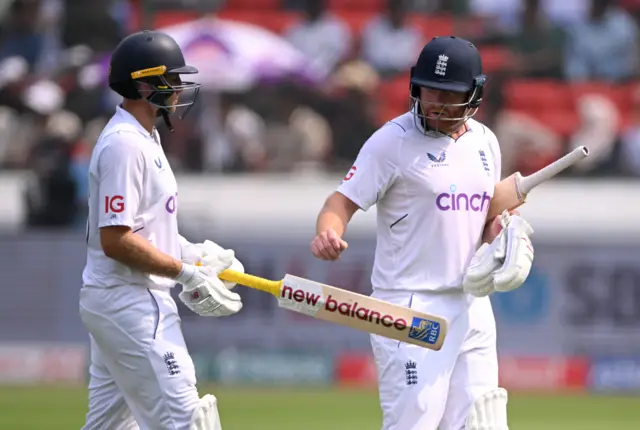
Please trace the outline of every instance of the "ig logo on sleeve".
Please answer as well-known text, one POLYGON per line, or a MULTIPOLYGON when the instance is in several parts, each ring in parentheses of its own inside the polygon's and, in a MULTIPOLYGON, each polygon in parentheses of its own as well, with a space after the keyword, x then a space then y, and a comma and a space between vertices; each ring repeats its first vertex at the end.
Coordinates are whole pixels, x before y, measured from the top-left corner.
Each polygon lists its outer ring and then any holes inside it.
POLYGON ((355 174, 357 170, 357 168, 355 165, 351 167, 351 168, 345 177, 344 177, 342 182, 344 182, 350 180, 355 174))
POLYGON ((105 213, 121 213, 124 211, 125 207, 124 201, 124 197, 120 195, 116 195, 114 196, 105 196, 105 213))

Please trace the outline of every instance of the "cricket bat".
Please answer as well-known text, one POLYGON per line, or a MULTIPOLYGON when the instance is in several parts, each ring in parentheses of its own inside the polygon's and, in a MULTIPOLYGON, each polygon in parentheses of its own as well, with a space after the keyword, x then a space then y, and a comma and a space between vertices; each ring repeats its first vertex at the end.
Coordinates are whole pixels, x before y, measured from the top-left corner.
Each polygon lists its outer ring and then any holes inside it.
POLYGON ((445 318, 420 312, 363 295, 288 274, 279 282, 227 269, 218 275, 220 279, 232 282, 269 293, 276 297, 280 307, 316 318, 433 350, 440 350, 446 337, 448 324, 445 318))
POLYGON ((494 193, 488 211, 487 220, 491 220, 495 217, 499 215, 505 210, 513 210, 524 204, 527 196, 535 187, 555 176, 577 162, 588 156, 589 152, 587 147, 582 146, 575 149, 564 156, 541 169, 527 176, 523 176, 517 172, 504 179, 495 186, 494 193))

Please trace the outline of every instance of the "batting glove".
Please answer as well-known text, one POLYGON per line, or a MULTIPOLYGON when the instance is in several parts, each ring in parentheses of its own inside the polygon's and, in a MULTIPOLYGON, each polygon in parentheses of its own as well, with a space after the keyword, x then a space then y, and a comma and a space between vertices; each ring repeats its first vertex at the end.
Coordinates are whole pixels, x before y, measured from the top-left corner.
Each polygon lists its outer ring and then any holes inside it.
POLYGON ((484 243, 474 255, 463 278, 462 286, 464 291, 477 297, 484 297, 495 291, 502 292, 510 291, 521 286, 530 272, 533 260, 534 252, 529 236, 534 230, 521 216, 511 215, 506 211, 501 214, 500 220, 503 228, 491 244, 484 243))
MULTIPOLYGON (((199 264, 201 260, 207 257, 214 257, 226 250, 211 240, 207 240, 203 243, 192 244, 184 240, 181 244, 182 261, 189 264, 199 264)), ((233 261, 229 269, 239 272, 244 273, 245 271, 243 264, 238 259, 234 257, 233 261)), ((222 281, 226 288, 231 289, 235 287, 236 283, 228 281, 222 281)))
POLYGON ((532 228, 524 219, 519 216, 507 216, 506 225, 503 225, 503 229, 506 233, 506 240, 501 241, 495 253, 495 257, 503 262, 500 268, 493 272, 493 282, 495 291, 500 292, 505 292, 513 290, 521 286, 529 275, 532 265, 534 257, 534 251, 533 246, 529 237, 533 232, 532 228))
POLYGON ((242 310, 242 302, 239 295, 229 290, 218 277, 220 273, 230 267, 234 259, 234 251, 226 250, 216 256, 205 256, 197 266, 184 263, 182 270, 176 281, 182 284, 183 288, 179 295, 180 300, 192 311, 201 316, 221 317, 234 314, 242 310))

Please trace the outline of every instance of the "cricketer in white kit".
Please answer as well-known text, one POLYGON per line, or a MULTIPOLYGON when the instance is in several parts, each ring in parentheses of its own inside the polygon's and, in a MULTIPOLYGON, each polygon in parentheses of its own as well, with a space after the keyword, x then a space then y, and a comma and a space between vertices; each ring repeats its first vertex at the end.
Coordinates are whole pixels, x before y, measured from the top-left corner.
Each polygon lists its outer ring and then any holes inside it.
POLYGON ((89 390, 89 406, 84 430, 221 430, 216 397, 210 394, 200 397, 197 390, 194 365, 183 339, 177 307, 169 291, 178 283, 183 284, 179 296, 188 308, 199 315, 218 317, 234 314, 242 308, 241 297, 229 290, 235 285, 221 282, 216 275, 227 268, 244 271, 232 252, 209 241, 194 245, 179 235, 177 222, 178 196, 176 180, 162 148, 155 123, 160 115, 171 130, 170 116, 183 108, 187 110, 195 101, 200 85, 182 81, 180 75, 197 73, 197 69, 186 65, 180 48, 170 36, 156 31, 144 31, 125 37, 112 54, 109 79, 110 87, 124 99, 98 139, 91 158, 89 177, 89 216, 87 226, 87 259, 80 296, 80 316, 90 335, 91 358, 89 390))
POLYGON ((480 106, 485 79, 478 50, 468 41, 454 37, 438 37, 424 47, 411 73, 411 111, 387 123, 364 144, 354 164, 335 193, 328 198, 318 217, 317 235, 311 243, 311 251, 320 259, 334 261, 348 247, 342 237, 351 218, 358 209, 366 211, 375 204, 377 208, 377 243, 372 277, 373 297, 444 317, 450 322, 448 334, 441 351, 435 351, 373 335, 371 342, 377 368, 384 430, 507 430, 507 392, 498 386, 498 368, 495 320, 488 295, 496 291, 505 292, 520 287, 530 272, 534 251, 529 239, 532 229, 519 215, 506 213, 494 220, 485 219, 495 184, 501 180, 500 150, 496 137, 486 126, 471 118, 480 106))

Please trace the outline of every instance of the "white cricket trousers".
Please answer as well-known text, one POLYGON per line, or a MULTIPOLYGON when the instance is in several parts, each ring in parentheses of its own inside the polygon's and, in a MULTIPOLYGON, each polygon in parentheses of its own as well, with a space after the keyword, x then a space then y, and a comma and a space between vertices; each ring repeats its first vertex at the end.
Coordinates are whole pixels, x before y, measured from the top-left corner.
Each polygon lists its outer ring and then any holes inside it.
POLYGON ((152 290, 133 286, 122 286, 110 288, 83 287, 80 293, 80 316, 91 337, 91 355, 89 393, 89 407, 84 430, 188 430, 192 414, 198 404, 199 396, 197 390, 194 364, 188 352, 182 333, 176 304, 168 292, 152 290))
POLYGON ((376 335, 370 336, 377 369, 380 401, 383 414, 383 430, 463 430, 469 410, 476 398, 489 391, 498 387, 498 370, 495 321, 489 297, 475 298, 460 292, 443 293, 437 292, 412 293, 405 291, 376 290, 371 296, 424 312, 443 316, 449 320, 448 335, 440 352, 396 341, 376 335))

